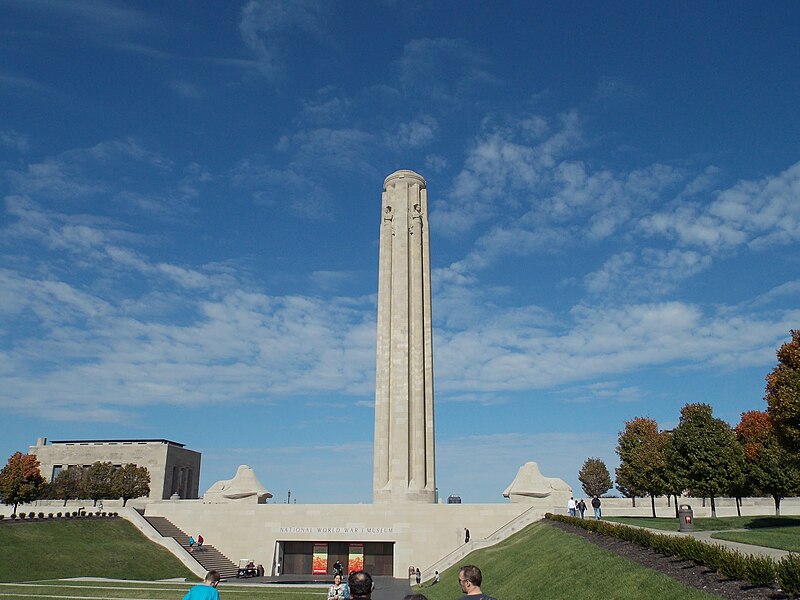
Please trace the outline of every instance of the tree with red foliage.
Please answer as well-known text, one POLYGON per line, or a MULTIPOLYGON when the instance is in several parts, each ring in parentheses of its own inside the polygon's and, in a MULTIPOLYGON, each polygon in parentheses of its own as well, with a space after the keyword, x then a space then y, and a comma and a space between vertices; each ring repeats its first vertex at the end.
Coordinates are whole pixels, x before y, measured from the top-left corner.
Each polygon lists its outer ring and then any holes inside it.
POLYGON ((780 347, 776 353, 779 362, 775 369, 766 377, 767 381, 765 399, 768 404, 768 412, 773 422, 776 433, 783 444, 795 453, 800 452, 800 330, 791 330, 792 339, 780 347))
POLYGON ((750 487, 759 493, 768 494, 774 499, 776 515, 780 515, 780 503, 782 498, 795 495, 800 489, 800 470, 792 453, 780 444, 771 417, 767 412, 749 411, 742 414, 741 420, 735 429, 736 436, 743 448, 745 457, 745 475, 750 487))
POLYGON ((9 505, 14 505, 14 513, 16 513, 18 505, 34 501, 39 498, 45 486, 44 480, 40 472, 38 459, 35 455, 23 454, 17 451, 8 460, 7 464, 0 472, 0 495, 4 504, 9 505))

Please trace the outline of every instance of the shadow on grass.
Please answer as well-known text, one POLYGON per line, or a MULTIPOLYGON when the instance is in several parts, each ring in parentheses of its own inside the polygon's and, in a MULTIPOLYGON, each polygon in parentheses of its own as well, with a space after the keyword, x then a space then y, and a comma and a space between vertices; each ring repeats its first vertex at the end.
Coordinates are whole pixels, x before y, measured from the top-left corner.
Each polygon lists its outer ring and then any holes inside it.
POLYGON ((748 523, 744 524, 745 529, 775 528, 790 527, 796 527, 800 526, 800 517, 792 516, 784 516, 780 517, 776 516, 767 516, 763 517, 755 517, 748 523))

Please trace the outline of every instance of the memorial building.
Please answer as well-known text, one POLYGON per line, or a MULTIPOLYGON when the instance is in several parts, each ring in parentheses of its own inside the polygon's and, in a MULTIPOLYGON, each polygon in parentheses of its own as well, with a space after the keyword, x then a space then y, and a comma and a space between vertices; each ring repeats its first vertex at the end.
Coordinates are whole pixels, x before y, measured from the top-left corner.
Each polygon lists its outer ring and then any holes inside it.
POLYGON ((39 438, 35 445, 29 447, 29 454, 35 454, 40 464, 40 472, 46 481, 52 481, 62 470, 72 466, 88 467, 96 462, 110 462, 118 467, 131 463, 147 468, 150 475, 150 500, 164 500, 176 496, 183 499, 198 499, 201 453, 186 448, 183 444, 163 439, 103 440, 55 440, 48 442, 47 438, 39 438))
POLYGON ((430 243, 426 179, 413 171, 399 170, 386 177, 381 198, 379 252, 373 490, 372 505, 320 505, 272 504, 265 502, 271 495, 247 465, 240 466, 235 478, 214 483, 201 500, 148 502, 145 517, 164 517, 186 532, 198 531, 234 562, 244 556, 264 565, 267 576, 316 575, 330 577, 337 559, 347 571, 363 568, 372 574, 405 577, 411 564, 431 575, 444 556, 453 561, 469 550, 495 543, 543 516, 544 512, 564 505, 572 490, 560 480, 543 477, 534 463, 528 463, 505 492, 508 502, 493 504, 445 503, 437 498, 436 485, 433 380, 433 358, 430 243), (470 544, 464 544, 464 528, 472 532, 470 544))

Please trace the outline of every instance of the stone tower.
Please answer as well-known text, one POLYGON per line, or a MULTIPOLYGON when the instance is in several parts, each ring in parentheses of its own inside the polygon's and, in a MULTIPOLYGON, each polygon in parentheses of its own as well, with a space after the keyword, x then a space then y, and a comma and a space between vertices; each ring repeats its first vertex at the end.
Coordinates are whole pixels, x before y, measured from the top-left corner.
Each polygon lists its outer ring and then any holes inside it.
POLYGON ((413 171, 399 170, 385 178, 382 196, 382 218, 380 234, 375 421, 373 502, 380 503, 420 502, 432 503, 436 501, 435 472, 431 300, 428 213, 426 183, 423 177, 413 171))

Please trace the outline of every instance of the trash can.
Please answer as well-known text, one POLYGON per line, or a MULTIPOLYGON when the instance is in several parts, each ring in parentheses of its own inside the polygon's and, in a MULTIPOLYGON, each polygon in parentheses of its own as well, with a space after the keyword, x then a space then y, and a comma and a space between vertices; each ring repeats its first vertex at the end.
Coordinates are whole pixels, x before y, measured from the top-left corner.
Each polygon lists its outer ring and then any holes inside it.
POLYGON ((684 532, 694 531, 695 529, 693 519, 693 511, 690 505, 686 504, 681 504, 678 509, 679 525, 679 531, 684 532))

